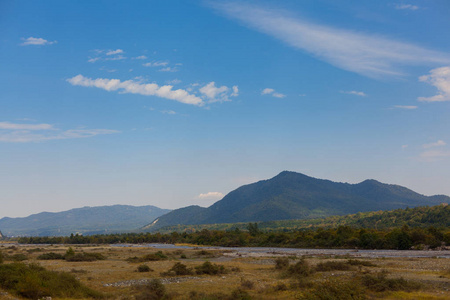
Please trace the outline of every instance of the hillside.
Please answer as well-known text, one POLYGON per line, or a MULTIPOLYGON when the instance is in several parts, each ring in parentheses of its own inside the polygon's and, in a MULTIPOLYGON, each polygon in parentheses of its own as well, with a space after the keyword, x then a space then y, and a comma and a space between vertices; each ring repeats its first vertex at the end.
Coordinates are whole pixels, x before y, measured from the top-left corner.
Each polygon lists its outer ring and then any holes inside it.
MULTIPOLYGON (((375 211, 352 214, 341 216, 332 216, 324 218, 286 220, 274 221, 256 222, 259 230, 270 232, 274 232, 298 230, 314 230, 320 228, 336 228, 339 226, 350 226, 354 228, 362 228, 384 230, 388 230, 402 227, 406 225, 412 228, 427 228, 431 226, 446 228, 450 228, 450 206, 445 204, 428 207, 429 206, 423 206, 412 208, 399 209, 388 211, 375 211)), ((198 232, 205 229, 210 230, 233 230, 237 228, 244 231, 248 229, 249 223, 239 223, 203 224, 195 225, 176 225, 160 228, 158 232, 165 234, 173 232, 198 232)))
POLYGON ((143 226, 151 220, 171 211, 153 206, 142 206, 114 205, 112 206, 84 207, 56 213, 48 212, 44 212, 21 218, 9 218, 7 217, 0 219, 0 229, 5 236, 61 236, 76 233, 88 234, 130 231, 143 226))
POLYGON ((381 183, 375 180, 366 180, 357 184, 340 183, 311 177, 299 173, 284 171, 271 179, 258 182, 240 187, 226 195, 223 199, 206 208, 194 207, 175 210, 158 218, 153 222, 141 229, 148 231, 154 231, 160 228, 179 224, 188 225, 284 220, 299 219, 307 219, 325 217, 335 215, 353 214, 359 212, 390 210, 401 208, 450 203, 450 197, 442 195, 428 197, 401 186, 381 183), (185 213, 186 209, 190 213, 185 213))

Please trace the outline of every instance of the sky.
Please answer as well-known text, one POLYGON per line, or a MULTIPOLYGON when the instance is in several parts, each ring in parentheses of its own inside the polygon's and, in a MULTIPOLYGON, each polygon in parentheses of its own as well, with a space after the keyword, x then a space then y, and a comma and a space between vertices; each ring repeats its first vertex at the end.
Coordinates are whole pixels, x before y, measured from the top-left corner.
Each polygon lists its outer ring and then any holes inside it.
POLYGON ((22 217, 45 211, 56 212, 80 207, 121 204, 148 205, 172 209, 193 205, 208 206, 239 186, 275 176, 283 170, 299 172, 313 177, 342 182, 357 183, 367 179, 405 186, 424 195, 450 194, 450 2, 445 0, 338 1, 326 0, 246 1, 86 1, 17 1, 0 1, 0 217, 22 217))

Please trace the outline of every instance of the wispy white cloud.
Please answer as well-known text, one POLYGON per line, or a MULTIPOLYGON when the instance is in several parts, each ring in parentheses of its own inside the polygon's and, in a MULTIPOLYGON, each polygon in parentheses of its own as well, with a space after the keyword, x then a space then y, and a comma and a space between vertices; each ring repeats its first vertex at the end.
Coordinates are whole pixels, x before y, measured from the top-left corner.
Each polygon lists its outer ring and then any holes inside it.
POLYGON ((53 125, 47 124, 25 124, 21 123, 21 124, 16 123, 4 122, 0 122, 0 130, 54 130, 53 125))
POLYGON ((431 70, 429 75, 426 75, 419 77, 419 80, 430 84, 438 89, 438 94, 434 96, 428 97, 419 97, 418 100, 428 102, 437 102, 450 101, 450 66, 445 66, 447 67, 442 67, 431 70))
POLYGON ((417 10, 420 8, 416 5, 408 4, 396 4, 395 7, 396 9, 403 10, 417 10))
POLYGON ((94 49, 96 50, 92 50, 95 54, 97 56, 93 57, 89 57, 88 62, 93 63, 97 62, 98 61, 114 61, 127 59, 128 58, 124 56, 121 54, 125 53, 123 49, 110 50, 94 49))
POLYGON ((172 110, 163 110, 165 111, 161 111, 161 113, 166 114, 173 115, 178 114, 174 111, 172 110))
POLYGON ((150 83, 146 84, 131 80, 121 81, 118 79, 107 79, 101 78, 93 79, 85 77, 81 75, 75 76, 66 80, 74 86, 94 87, 106 90, 107 91, 118 91, 122 93, 127 93, 138 94, 148 96, 156 96, 158 97, 177 101, 182 103, 196 105, 200 106, 204 104, 203 100, 199 97, 189 93, 185 90, 182 89, 172 90, 173 86, 169 85, 160 86, 154 83, 150 83))
POLYGON ((20 143, 33 142, 42 142, 52 140, 72 139, 79 138, 87 138, 98 135, 118 133, 121 131, 105 129, 77 129, 63 130, 56 128, 52 125, 48 124, 22 124, 6 122, 0 122, 0 142, 20 143))
POLYGON ((143 55, 135 57, 132 59, 142 60, 147 59, 147 56, 143 55))
POLYGON ((178 70, 178 68, 174 67, 165 67, 167 68, 163 68, 158 71, 165 72, 177 72, 178 70))
POLYGON ((216 199, 218 200, 224 197, 224 194, 220 192, 208 192, 206 193, 202 193, 198 195, 198 199, 216 199))
POLYGON ((25 41, 20 45, 24 46, 33 45, 49 45, 57 43, 57 41, 49 41, 45 39, 41 38, 38 38, 30 37, 28 38, 23 38, 21 39, 25 41))
POLYGON ((109 57, 105 58, 104 60, 110 61, 123 60, 128 58, 122 55, 115 55, 117 56, 109 57))
POLYGON ((210 103, 215 102, 217 102, 230 101, 229 97, 234 97, 238 96, 238 88, 237 86, 233 86, 230 93, 230 88, 226 86, 217 87, 215 86, 215 82, 211 82, 199 89, 199 91, 203 96, 207 98, 210 103))
POLYGON ((164 67, 168 65, 170 63, 167 61, 156 61, 154 62, 150 62, 143 64, 143 66, 148 67, 164 67))
POLYGON ((436 142, 422 145, 422 147, 427 149, 428 148, 432 148, 436 147, 445 146, 446 144, 443 140, 439 140, 436 142))
POLYGON ((273 93, 275 90, 270 88, 266 88, 262 90, 261 95, 264 95, 273 93))
POLYGON ((399 109, 412 110, 419 108, 416 106, 398 105, 394 105, 393 108, 399 109))
POLYGON ((275 90, 271 88, 266 88, 262 90, 261 95, 270 95, 277 98, 282 98, 286 97, 286 95, 278 92, 275 92, 275 90))
POLYGON ((168 84, 178 84, 182 82, 182 81, 178 79, 175 79, 167 81, 168 84))
POLYGON ((116 49, 118 50, 108 50, 106 53, 107 56, 119 54, 123 54, 125 52, 121 49, 116 49))
POLYGON ((102 58, 98 57, 94 57, 96 58, 90 58, 88 61, 88 62, 93 63, 94 63, 102 58))
POLYGON ((366 95, 368 94, 363 93, 365 92, 359 91, 340 91, 341 93, 353 95, 364 97, 368 96, 366 95))
POLYGON ((209 1, 209 5, 230 17, 238 20, 250 27, 274 37, 295 48, 308 52, 319 59, 327 62, 339 68, 367 76, 378 78, 389 76, 399 76, 404 75, 401 66, 420 65, 450 64, 450 54, 431 50, 405 42, 401 42, 389 38, 343 29, 339 29, 328 26, 315 24, 294 16, 289 12, 264 8, 260 6, 246 4, 239 2, 215 2, 209 1))
POLYGON ((420 154, 420 157, 426 161, 434 161, 449 157, 450 157, 450 151, 446 150, 429 150, 420 154))

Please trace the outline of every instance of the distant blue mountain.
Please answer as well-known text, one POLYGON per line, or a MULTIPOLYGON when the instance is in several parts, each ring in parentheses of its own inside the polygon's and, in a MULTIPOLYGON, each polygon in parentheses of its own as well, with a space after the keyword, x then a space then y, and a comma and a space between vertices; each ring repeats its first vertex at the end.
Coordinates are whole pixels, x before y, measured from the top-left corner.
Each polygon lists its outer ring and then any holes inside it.
POLYGON ((86 207, 74 209, 66 211, 53 213, 49 212, 44 212, 21 218, 9 218, 7 217, 0 219, 0 229, 4 236, 64 236, 73 233, 87 234, 108 233, 130 231, 141 227, 150 221, 166 213, 171 211, 167 209, 163 209, 153 206, 142 206, 114 205, 112 206, 86 207))

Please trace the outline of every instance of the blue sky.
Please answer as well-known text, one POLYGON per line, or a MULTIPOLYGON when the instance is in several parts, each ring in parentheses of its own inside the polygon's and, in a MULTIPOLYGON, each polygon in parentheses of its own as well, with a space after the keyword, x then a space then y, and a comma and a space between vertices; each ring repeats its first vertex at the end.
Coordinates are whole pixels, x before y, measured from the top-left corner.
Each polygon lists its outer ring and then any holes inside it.
POLYGON ((428 1, 372 1, 290 0, 274 1, 1 1, 0 6, 0 181, 2 209, 0 216, 18 217, 44 211, 59 211, 77 207, 119 204, 152 205, 164 208, 177 208, 193 204, 208 206, 241 185, 272 177, 286 169, 316 177, 354 184, 370 177, 383 182, 403 185, 423 194, 450 194, 450 30, 450 3, 444 0, 428 1))

